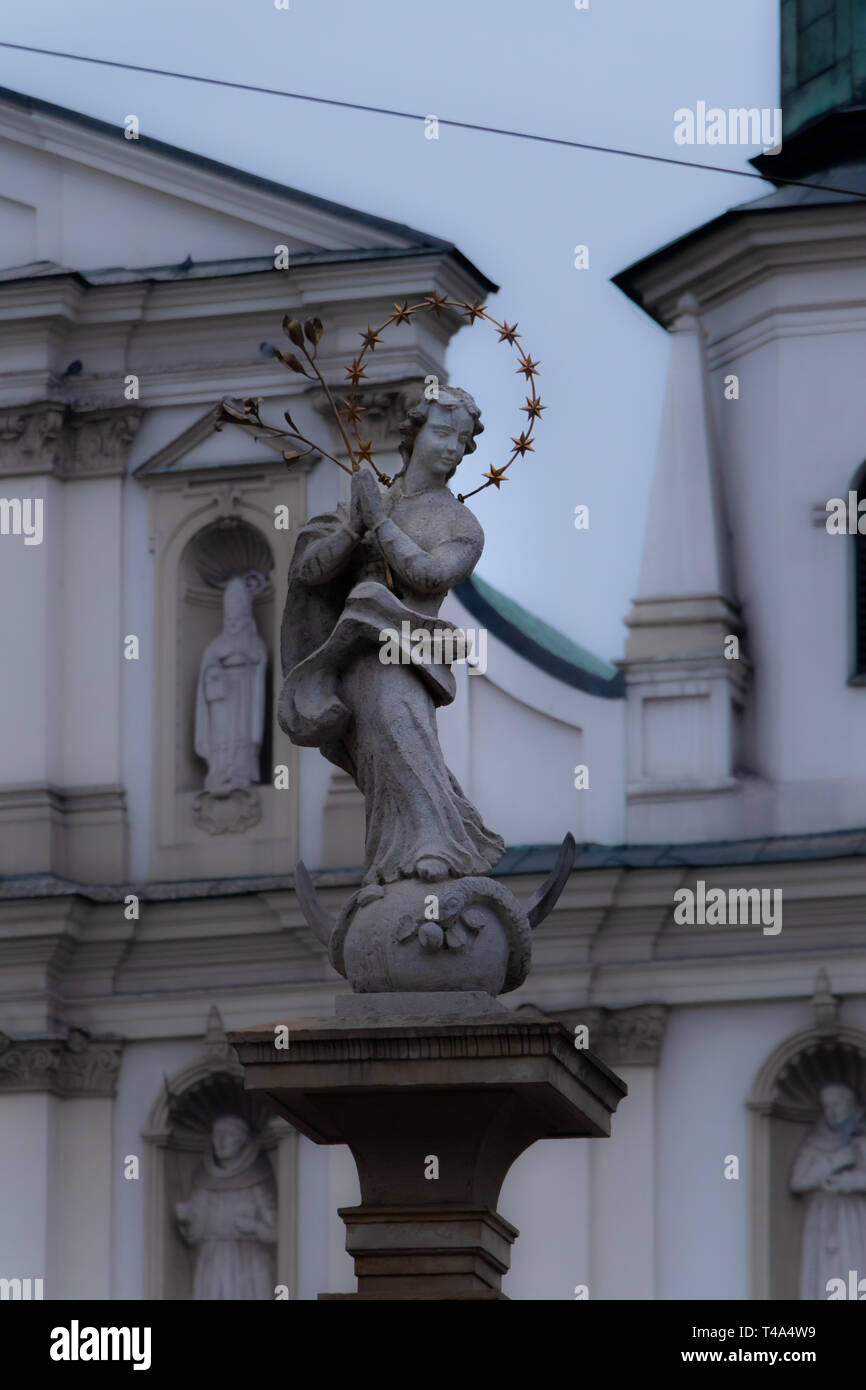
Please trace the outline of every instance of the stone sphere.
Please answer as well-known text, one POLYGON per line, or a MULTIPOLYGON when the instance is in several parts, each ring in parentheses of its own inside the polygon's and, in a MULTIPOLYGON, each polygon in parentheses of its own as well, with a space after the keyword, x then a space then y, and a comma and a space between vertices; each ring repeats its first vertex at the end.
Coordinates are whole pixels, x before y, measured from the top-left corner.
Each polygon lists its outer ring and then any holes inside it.
POLYGON ((357 992, 486 991, 494 996, 518 986, 528 968, 530 929, 520 904, 500 883, 484 878, 464 878, 437 884, 407 878, 384 886, 373 885, 361 890, 347 905, 338 922, 330 944, 331 962, 357 992))

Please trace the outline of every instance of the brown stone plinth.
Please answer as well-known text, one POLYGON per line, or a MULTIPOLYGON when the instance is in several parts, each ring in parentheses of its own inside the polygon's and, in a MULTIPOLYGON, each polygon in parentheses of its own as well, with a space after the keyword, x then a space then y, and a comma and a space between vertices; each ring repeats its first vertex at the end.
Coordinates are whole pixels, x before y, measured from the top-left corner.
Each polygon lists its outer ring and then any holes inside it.
POLYGON ((275 1048, 278 1024, 230 1034, 244 1068, 246 1086, 316 1144, 348 1144, 358 1166, 362 1205, 341 1210, 358 1281, 357 1294, 321 1296, 378 1299, 502 1299, 501 1277, 509 1269, 510 1247, 518 1233, 495 1209, 501 1186, 514 1160, 538 1138, 603 1137, 610 1134, 610 1117, 627 1088, 594 1054, 575 1049, 570 1033, 558 1021, 517 1021, 505 1011, 475 1019, 417 1020, 307 1019, 289 1023, 289 1049, 275 1048), (438 1160, 438 1178, 425 1177, 433 1156, 438 1160))

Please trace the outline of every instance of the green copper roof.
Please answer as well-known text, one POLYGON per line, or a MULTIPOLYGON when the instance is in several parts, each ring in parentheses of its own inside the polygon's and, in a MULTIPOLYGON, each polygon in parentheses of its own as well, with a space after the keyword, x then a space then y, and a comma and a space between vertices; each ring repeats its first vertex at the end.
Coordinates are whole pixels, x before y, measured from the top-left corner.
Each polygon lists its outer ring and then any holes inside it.
POLYGON ((763 176, 772 179, 803 179, 823 169, 860 160, 866 147, 866 0, 781 0, 780 50, 781 82, 780 102, 783 112, 781 149, 774 154, 762 153, 750 161, 763 176))
POLYGON ((587 650, 503 594, 488 583, 476 576, 473 580, 474 587, 500 614, 527 635, 553 653, 586 671, 596 674, 605 679, 614 679, 617 674, 616 668, 587 650))
POLYGON ((463 605, 500 640, 526 659, 567 684, 604 698, 622 698, 625 693, 623 676, 614 666, 596 656, 503 594, 487 582, 475 575, 456 587, 454 592, 463 605))
POLYGON ((866 3, 862 0, 781 0, 781 103, 784 110, 784 136, 788 138, 806 124, 834 110, 866 102, 866 3))

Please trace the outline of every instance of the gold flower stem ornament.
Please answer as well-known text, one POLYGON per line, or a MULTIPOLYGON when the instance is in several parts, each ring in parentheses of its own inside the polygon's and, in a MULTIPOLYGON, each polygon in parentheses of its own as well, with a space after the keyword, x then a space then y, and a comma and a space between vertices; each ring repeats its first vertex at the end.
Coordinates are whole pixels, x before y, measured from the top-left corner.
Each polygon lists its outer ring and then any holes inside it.
MULTIPOLYGON (((361 440, 360 421, 365 410, 355 391, 366 375, 365 356, 383 341, 381 335, 388 326, 410 322, 413 315, 420 311, 434 313, 438 318, 447 307, 466 314, 472 326, 479 318, 491 324, 498 331, 498 341, 517 349, 519 361, 516 371, 524 376, 530 393, 521 409, 527 416, 527 428, 511 440, 514 447, 505 463, 499 468, 493 466, 482 476, 487 480, 467 494, 459 493, 458 500, 462 502, 491 486, 499 490, 515 458, 534 452, 533 429, 545 408, 535 389, 540 366, 519 344, 518 324, 501 323, 488 313, 483 304, 452 300, 435 292, 415 304, 395 304, 393 311, 377 329, 369 327, 361 335, 362 347, 350 366, 345 369, 350 385, 349 394, 339 409, 316 360, 318 345, 324 332, 321 320, 314 318, 303 323, 287 314, 283 319, 283 328, 292 343, 303 354, 310 372, 295 353, 279 351, 275 355, 290 371, 318 381, 330 406, 351 463, 349 468, 331 453, 309 440, 298 431, 288 411, 284 415, 292 430, 285 431, 262 421, 260 415, 261 398, 247 398, 242 403, 224 397, 217 416, 217 428, 228 422, 255 427, 269 432, 267 437, 289 439, 307 446, 302 453, 282 454, 289 465, 314 449, 350 475, 359 472, 362 462, 368 462, 380 483, 389 488, 394 480, 377 467, 371 441, 361 440), (344 417, 354 436, 354 445, 344 425, 344 417)), ((386 561, 389 588, 393 586, 386 561)))

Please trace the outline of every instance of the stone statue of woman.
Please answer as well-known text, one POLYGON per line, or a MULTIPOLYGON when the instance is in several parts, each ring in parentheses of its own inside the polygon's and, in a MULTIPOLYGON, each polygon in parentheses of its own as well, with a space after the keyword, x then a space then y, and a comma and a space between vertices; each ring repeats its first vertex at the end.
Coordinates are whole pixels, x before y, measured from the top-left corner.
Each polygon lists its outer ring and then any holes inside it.
POLYGON ((195 724, 195 752, 209 765, 204 789, 217 797, 256 785, 260 781, 259 759, 264 727, 267 648, 257 630, 252 610, 253 597, 263 585, 263 577, 255 573, 232 577, 225 587, 223 599, 224 619, 222 631, 206 648, 202 658, 197 690, 195 724))
POLYGON ((292 563, 282 634, 284 682, 278 721, 296 744, 317 746, 330 761, 349 773, 365 797, 367 825, 364 884, 386 884, 410 877, 430 883, 460 876, 488 874, 505 852, 502 838, 488 830, 444 762, 437 735, 436 708, 454 701, 456 686, 449 664, 420 658, 399 666, 382 662, 383 633, 409 626, 431 634, 453 635, 453 627, 437 617, 447 591, 471 573, 482 552, 485 537, 475 517, 446 486, 464 455, 475 450, 474 436, 481 433, 480 410, 468 392, 451 387, 412 408, 401 432, 403 468, 384 497, 369 469, 353 473, 350 506, 312 520, 300 533, 292 563))
POLYGON ((449 388, 411 408, 401 429, 403 466, 385 495, 368 469, 353 472, 350 503, 311 521, 300 531, 290 568, 281 642, 284 681, 278 711, 280 725, 296 745, 313 746, 352 777, 365 798, 365 863, 361 887, 347 899, 335 920, 323 909, 303 861, 296 866, 295 887, 307 922, 327 948, 331 964, 362 994, 475 993, 482 1002, 521 985, 530 967, 532 930, 556 902, 573 864, 575 841, 567 834, 550 875, 534 899, 524 905, 491 873, 505 851, 504 841, 485 824, 444 761, 437 734, 436 709, 455 700, 456 684, 451 667, 456 629, 438 615, 448 591, 471 574, 483 551, 484 535, 476 518, 447 485, 482 429, 479 407, 465 390, 449 388), (408 634, 399 665, 393 661, 396 634, 408 634))
POLYGON ((827 1085, 819 1092, 823 1115, 803 1141, 794 1161, 791 1179, 791 1191, 804 1196, 807 1204, 802 1243, 801 1268, 801 1300, 827 1300, 830 1280, 848 1281, 849 1271, 858 1271, 858 1278, 866 1273, 866 1113, 852 1090, 844 1085, 827 1085))
POLYGON ((177 1202, 175 1210, 182 1239, 197 1249, 192 1298, 196 1300, 262 1300, 274 1297, 273 1247, 276 1241, 276 1189, 271 1164, 244 1118, 227 1114, 215 1120, 201 1170, 194 1181, 190 1200, 177 1202))

